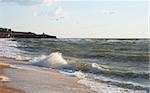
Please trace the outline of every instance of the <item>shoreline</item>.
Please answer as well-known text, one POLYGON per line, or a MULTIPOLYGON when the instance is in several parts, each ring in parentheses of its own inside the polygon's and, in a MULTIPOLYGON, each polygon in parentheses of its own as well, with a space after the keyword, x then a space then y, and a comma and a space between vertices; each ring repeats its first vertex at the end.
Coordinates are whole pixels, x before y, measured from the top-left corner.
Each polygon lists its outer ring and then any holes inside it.
MULTIPOLYGON (((9 82, 9 78, 3 73, 3 69, 8 68, 10 67, 8 65, 0 64, 0 92, 5 93, 23 93, 25 92, 12 88, 8 87, 4 84, 7 82, 9 82)), ((1 59, 0 61, 1 63, 1 59)))
MULTIPOLYGON (((93 93, 89 88, 84 85, 78 83, 78 79, 79 80, 77 77, 73 77, 62 74, 54 71, 46 70, 40 68, 24 69, 23 70, 21 69, 9 67, 10 66, 6 65, 8 67, 2 69, 1 67, 0 69, 4 74, 4 75, 8 76, 8 78, 12 79, 12 80, 5 83, 5 87, 11 89, 15 92, 7 92, 10 93, 44 93, 50 93, 48 92, 55 93, 93 93), (23 81, 25 82, 22 82, 23 81), (22 92, 23 91, 25 92, 22 92)), ((18 63, 18 61, 15 62, 15 60, 11 59, 0 58, 0 65, 6 62, 6 63, 9 62, 9 63, 12 62, 18 63)), ((3 89, 3 88, 4 87, 0 88, 3 89)))

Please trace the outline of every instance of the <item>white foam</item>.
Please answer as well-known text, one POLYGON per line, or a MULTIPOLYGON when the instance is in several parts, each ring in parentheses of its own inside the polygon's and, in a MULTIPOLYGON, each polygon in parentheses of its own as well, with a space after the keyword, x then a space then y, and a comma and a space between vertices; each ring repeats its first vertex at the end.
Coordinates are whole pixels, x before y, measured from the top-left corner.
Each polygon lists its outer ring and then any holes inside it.
POLYGON ((25 68, 18 66, 13 65, 9 65, 9 67, 16 69, 19 69, 24 70, 25 68))
POLYGON ((72 73, 70 73, 61 71, 59 72, 70 76, 75 76, 79 78, 80 79, 87 77, 88 75, 80 71, 76 71, 72 73))
POLYGON ((21 61, 30 60, 31 58, 24 55, 18 54, 16 54, 16 60, 21 61))
POLYGON ((85 85, 90 88, 90 89, 96 93, 146 93, 146 90, 134 90, 122 88, 115 86, 104 83, 97 82, 93 80, 85 78, 80 80, 79 79, 78 83, 85 85))
POLYGON ((94 68, 96 68, 100 70, 106 70, 104 71, 109 70, 108 67, 95 63, 93 63, 90 65, 94 68))
POLYGON ((7 82, 11 80, 7 77, 5 76, 0 76, 0 78, 2 82, 7 82))
POLYGON ((16 58, 16 60, 23 60, 23 57, 21 55, 17 55, 16 58))
POLYGON ((102 66, 101 68, 97 63, 92 63, 92 67, 95 68, 103 70, 102 66))
POLYGON ((18 56, 15 56, 19 54, 17 53, 24 52, 16 48, 16 47, 20 45, 15 41, 11 41, 11 39, 0 39, 0 57, 12 58, 16 58, 18 56))
POLYGON ((63 58, 61 53, 57 52, 53 52, 55 53, 51 53, 51 54, 47 56, 43 56, 39 57, 39 61, 35 62, 35 66, 36 65, 47 67, 57 67, 67 65, 67 61, 63 58))
POLYGON ((46 55, 42 55, 38 57, 35 57, 28 62, 33 63, 39 62, 47 58, 47 56, 46 55))
POLYGON ((107 42, 120 42, 120 40, 107 40, 107 42))

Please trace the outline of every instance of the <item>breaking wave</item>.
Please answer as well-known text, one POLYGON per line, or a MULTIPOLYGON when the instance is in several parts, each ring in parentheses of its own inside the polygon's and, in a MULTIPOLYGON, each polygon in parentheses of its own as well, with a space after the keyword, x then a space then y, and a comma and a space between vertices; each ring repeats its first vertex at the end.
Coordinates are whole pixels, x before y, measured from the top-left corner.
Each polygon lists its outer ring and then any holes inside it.
POLYGON ((150 77, 149 75, 150 73, 147 71, 148 67, 147 63, 149 62, 148 57, 149 59, 148 53, 148 49, 149 40, 110 40, 88 39, 60 39, 62 40, 57 39, 53 40, 49 39, 14 39, 16 40, 8 39, 0 39, 0 57, 13 58, 17 60, 25 60, 29 64, 43 67, 55 69, 65 74, 78 77, 79 79, 79 83, 84 84, 97 93, 149 93, 149 86, 148 82, 150 77), (62 53, 58 52, 52 52, 55 51, 61 51, 62 53), (131 68, 125 68, 129 66, 131 68), (66 56, 61 56, 62 54, 66 56))
POLYGON ((62 56, 62 54, 58 52, 53 52, 55 53, 51 53, 51 54, 47 56, 41 55, 43 56, 34 59, 34 61, 36 61, 38 62, 34 62, 34 66, 35 65, 46 67, 58 68, 59 67, 67 66, 68 63, 67 62, 62 56))
POLYGON ((0 57, 5 58, 12 58, 16 59, 17 58, 17 54, 18 55, 22 52, 24 52, 20 50, 16 47, 20 45, 15 41, 12 41, 12 39, 0 39, 0 57))
POLYGON ((49 55, 41 55, 40 57, 36 57, 32 60, 30 62, 35 65, 44 67, 56 69, 60 70, 61 73, 69 75, 78 77, 79 79, 83 79, 90 78, 99 82, 108 83, 108 84, 129 89, 142 90, 149 90, 149 85, 148 87, 139 83, 131 82, 135 80, 140 80, 144 82, 148 79, 149 79, 149 73, 142 73, 132 72, 124 70, 118 68, 114 68, 107 66, 95 63, 83 62, 78 62, 77 60, 75 61, 69 60, 66 58, 64 59, 62 55, 63 54, 58 52, 54 52, 49 55), (131 81, 121 82, 125 80, 132 80, 131 81), (112 78, 116 77, 115 78, 115 79, 112 78))

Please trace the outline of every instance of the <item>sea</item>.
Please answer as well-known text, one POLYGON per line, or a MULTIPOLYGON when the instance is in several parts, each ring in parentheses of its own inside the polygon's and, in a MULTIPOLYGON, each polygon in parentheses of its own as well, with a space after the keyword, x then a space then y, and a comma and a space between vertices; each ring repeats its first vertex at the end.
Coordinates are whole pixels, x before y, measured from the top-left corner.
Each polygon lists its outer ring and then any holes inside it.
POLYGON ((150 39, 113 39, 83 38, 67 38, 47 39, 27 38, 13 38, 9 39, 0 39, 0 58, 10 58, 22 61, 27 64, 49 69, 49 70, 53 69, 58 71, 60 73, 65 74, 71 76, 78 77, 79 79, 78 83, 84 84, 86 86, 96 93, 149 93, 150 85, 150 57, 150 39))

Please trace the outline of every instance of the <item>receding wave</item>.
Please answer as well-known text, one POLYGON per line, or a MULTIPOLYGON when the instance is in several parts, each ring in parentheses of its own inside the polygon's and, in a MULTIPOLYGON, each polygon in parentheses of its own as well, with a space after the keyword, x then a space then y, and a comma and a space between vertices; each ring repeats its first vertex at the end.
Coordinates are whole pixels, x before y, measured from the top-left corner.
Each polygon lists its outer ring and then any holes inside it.
POLYGON ((20 45, 15 41, 12 41, 12 39, 6 39, 8 38, 4 39, 0 39, 0 57, 5 58, 14 58, 15 59, 19 53, 20 55, 21 52, 25 52, 20 50, 21 49, 15 48, 20 45))
POLYGON ((73 75, 79 77, 79 78, 88 76, 86 75, 94 75, 99 77, 103 76, 104 78, 105 76, 105 80, 101 78, 100 79, 100 80, 106 83, 112 84, 121 87, 125 87, 131 89, 140 89, 138 90, 148 89, 148 87, 143 85, 143 86, 139 84, 139 85, 134 84, 134 81, 133 83, 125 82, 121 82, 119 81, 130 80, 138 80, 145 81, 149 79, 149 73, 141 72, 143 73, 133 72, 123 69, 119 68, 115 68, 104 65, 99 64, 95 63, 85 62, 79 62, 76 60, 72 60, 65 58, 63 58, 62 54, 58 52, 54 52, 47 56, 45 55, 43 55, 39 57, 34 58, 32 61, 34 65, 41 66, 45 67, 58 69, 65 72, 63 72, 63 73, 67 72, 69 75, 73 75), (112 79, 106 80, 107 77, 111 78, 115 78, 115 80, 112 79))

